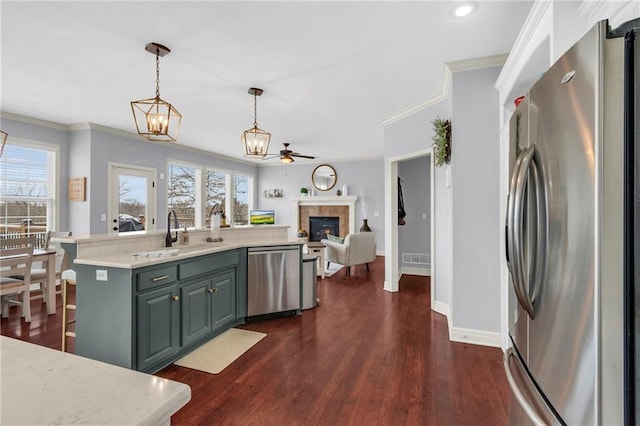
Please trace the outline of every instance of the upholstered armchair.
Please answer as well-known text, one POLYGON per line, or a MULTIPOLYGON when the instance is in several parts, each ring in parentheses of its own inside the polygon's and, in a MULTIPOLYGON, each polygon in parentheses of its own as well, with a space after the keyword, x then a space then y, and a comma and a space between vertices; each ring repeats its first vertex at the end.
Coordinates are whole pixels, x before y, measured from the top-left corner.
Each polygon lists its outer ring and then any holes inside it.
POLYGON ((348 234, 345 238, 343 243, 333 241, 325 239, 321 241, 325 246, 325 257, 328 266, 332 262, 346 266, 347 277, 350 275, 350 266, 366 263, 367 271, 369 270, 368 263, 374 261, 376 257, 376 249, 375 234, 371 232, 363 232, 361 233, 348 234))

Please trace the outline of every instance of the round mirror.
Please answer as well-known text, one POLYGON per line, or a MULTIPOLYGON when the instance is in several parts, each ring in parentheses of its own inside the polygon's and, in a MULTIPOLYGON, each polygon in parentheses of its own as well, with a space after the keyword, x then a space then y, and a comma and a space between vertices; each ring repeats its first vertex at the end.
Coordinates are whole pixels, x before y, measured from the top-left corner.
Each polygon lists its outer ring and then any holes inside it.
POLYGON ((337 174, 334 168, 327 164, 323 164, 318 166, 313 170, 312 177, 312 182, 315 188, 321 191, 327 191, 332 189, 335 185, 337 181, 337 174))

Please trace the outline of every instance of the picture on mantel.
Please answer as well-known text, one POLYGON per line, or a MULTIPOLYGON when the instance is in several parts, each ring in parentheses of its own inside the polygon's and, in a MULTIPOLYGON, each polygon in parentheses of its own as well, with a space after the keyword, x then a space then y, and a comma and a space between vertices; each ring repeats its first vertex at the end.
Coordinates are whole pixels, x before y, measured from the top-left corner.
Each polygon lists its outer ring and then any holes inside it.
POLYGON ((405 222, 406 212, 404 208, 404 202, 402 190, 401 179, 402 178, 398 177, 398 225, 403 226, 401 225, 405 225, 405 222))

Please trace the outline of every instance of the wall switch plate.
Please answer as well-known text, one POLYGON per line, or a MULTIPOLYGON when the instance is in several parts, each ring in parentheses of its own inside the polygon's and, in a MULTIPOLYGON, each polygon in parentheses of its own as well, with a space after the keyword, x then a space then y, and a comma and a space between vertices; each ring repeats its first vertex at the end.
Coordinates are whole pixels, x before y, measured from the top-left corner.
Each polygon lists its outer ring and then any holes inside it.
POLYGON ((379 217, 379 211, 375 211, 374 214, 375 217, 379 217))
POLYGON ((97 269, 96 272, 96 280, 99 281, 107 281, 108 279, 108 272, 107 270, 103 270, 97 269))
POLYGON ((427 213, 422 213, 422 220, 427 220, 427 213))
POLYGON ((101 222, 105 222, 107 221, 107 217, 106 213, 102 213, 100 216, 100 220, 101 222))

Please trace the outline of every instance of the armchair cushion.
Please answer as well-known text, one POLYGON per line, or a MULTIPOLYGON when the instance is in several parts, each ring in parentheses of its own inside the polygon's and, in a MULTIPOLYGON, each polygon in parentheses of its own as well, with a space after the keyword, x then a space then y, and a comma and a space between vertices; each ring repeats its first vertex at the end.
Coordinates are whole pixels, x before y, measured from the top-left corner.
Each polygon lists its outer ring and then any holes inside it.
POLYGON ((321 241, 325 246, 325 261, 337 263, 346 266, 352 266, 365 263, 373 262, 376 257, 376 249, 375 234, 371 232, 364 232, 362 233, 349 234, 345 237, 343 245, 339 243, 326 239, 321 241))

